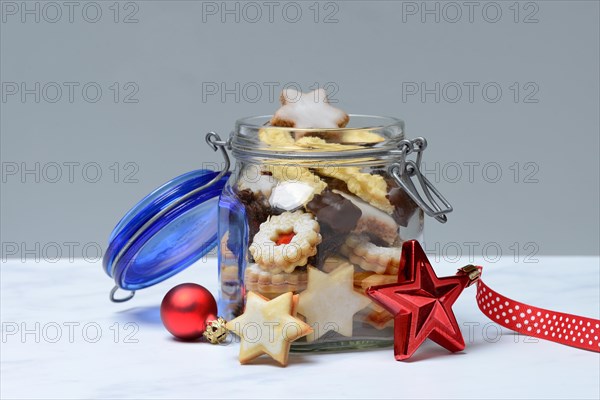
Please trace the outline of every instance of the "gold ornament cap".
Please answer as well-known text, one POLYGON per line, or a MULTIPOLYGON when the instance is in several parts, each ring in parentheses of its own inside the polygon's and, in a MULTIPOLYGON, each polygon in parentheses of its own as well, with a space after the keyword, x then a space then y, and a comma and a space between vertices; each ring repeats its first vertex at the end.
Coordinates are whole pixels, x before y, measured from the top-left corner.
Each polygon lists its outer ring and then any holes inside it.
POLYGON ((226 327, 226 321, 223 317, 218 317, 217 319, 212 321, 208 323, 203 335, 206 339, 206 340, 212 344, 218 344, 223 342, 227 337, 229 331, 226 327))
POLYGON ((481 269, 476 266, 470 264, 458 269, 458 274, 461 275, 467 275, 469 278, 469 282, 466 287, 470 286, 480 279, 481 275, 481 269))

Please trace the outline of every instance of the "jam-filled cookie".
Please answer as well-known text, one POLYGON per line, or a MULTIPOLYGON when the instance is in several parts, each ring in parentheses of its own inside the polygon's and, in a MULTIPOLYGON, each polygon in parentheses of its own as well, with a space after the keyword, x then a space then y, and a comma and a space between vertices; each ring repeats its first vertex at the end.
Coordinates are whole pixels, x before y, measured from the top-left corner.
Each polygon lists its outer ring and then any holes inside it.
POLYGON ((314 219, 312 215, 299 210, 294 212, 285 212, 279 215, 269 217, 265 222, 261 224, 258 232, 254 237, 249 250, 255 261, 260 267, 273 273, 285 272, 290 273, 298 266, 303 266, 307 264, 309 258, 316 254, 318 245, 322 241, 319 224, 314 219))

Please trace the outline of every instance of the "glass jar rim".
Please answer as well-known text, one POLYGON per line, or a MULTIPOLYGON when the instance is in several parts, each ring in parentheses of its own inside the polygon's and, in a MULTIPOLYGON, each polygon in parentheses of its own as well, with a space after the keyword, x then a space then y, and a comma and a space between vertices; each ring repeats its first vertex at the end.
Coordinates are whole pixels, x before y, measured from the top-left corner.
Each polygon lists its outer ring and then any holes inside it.
MULTIPOLYGON (((387 121, 386 123, 382 123, 378 125, 362 126, 348 126, 341 128, 304 128, 282 127, 277 127, 275 128, 292 131, 316 131, 341 131, 356 130, 380 128, 384 128, 394 126, 399 126, 404 127, 404 120, 395 117, 363 114, 349 114, 351 122, 359 118, 363 118, 376 120, 387 121)), ((265 120, 270 121, 273 115, 259 115, 257 116, 251 116, 240 118, 236 121, 236 130, 241 125, 251 128, 263 128, 268 126, 253 121, 265 120)))
POLYGON ((360 114, 349 114, 350 122, 348 126, 341 128, 309 128, 275 127, 268 125, 272 115, 252 116, 238 119, 235 124, 235 128, 230 137, 230 144, 234 156, 239 159, 272 159, 305 160, 361 159, 374 159, 380 161, 391 156, 395 157, 400 142, 405 138, 404 121, 394 117, 360 114), (259 130, 270 129, 280 132, 287 132, 291 135, 311 136, 315 134, 338 135, 342 136, 351 133, 375 133, 384 139, 372 145, 360 146, 349 146, 349 150, 337 149, 333 151, 325 151, 321 149, 292 149, 270 148, 258 139, 259 130))

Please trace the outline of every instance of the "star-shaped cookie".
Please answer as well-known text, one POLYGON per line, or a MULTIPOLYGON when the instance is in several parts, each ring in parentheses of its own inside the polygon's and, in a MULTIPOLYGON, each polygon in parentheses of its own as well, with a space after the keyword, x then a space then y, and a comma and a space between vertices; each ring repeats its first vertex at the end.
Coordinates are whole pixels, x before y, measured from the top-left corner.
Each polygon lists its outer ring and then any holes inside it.
POLYGON ((277 110, 270 121, 272 126, 303 128, 343 128, 348 122, 350 117, 346 113, 330 105, 327 98, 327 92, 323 89, 318 89, 308 93, 303 93, 291 88, 283 89, 280 99, 282 107, 277 110))
POLYGON ((314 331, 307 336, 308 341, 316 340, 329 331, 333 330, 342 335, 350 337, 353 332, 353 315, 368 306, 370 302, 369 298, 353 290, 354 267, 349 264, 340 266, 328 274, 313 267, 308 267, 308 278, 307 289, 300 294, 298 306, 298 313, 302 314, 314 331))
POLYGON ((290 292, 281 295, 272 300, 270 300, 251 291, 247 295, 244 313, 226 324, 227 329, 233 332, 241 338, 240 345, 239 360, 242 365, 249 362, 263 354, 267 354, 283 366, 287 365, 291 342, 312 332, 312 328, 302 321, 295 317, 297 297, 290 292))

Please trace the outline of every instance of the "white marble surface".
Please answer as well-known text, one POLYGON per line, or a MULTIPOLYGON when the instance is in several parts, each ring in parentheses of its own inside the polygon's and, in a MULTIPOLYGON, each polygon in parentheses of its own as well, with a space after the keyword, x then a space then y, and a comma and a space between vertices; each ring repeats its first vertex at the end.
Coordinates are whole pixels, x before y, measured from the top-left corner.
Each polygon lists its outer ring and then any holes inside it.
MULTIPOLYGON (((237 361, 237 344, 214 346, 203 343, 183 343, 173 340, 160 324, 158 305, 168 289, 180 282, 195 281, 216 292, 216 262, 209 258, 164 283, 142 291, 129 303, 111 304, 107 296, 112 283, 98 265, 78 261, 60 264, 8 262, 1 265, 1 314, 2 326, 0 394, 2 398, 243 398, 508 398, 598 398, 600 394, 600 355, 544 341, 530 341, 504 330, 497 337, 497 328, 477 308, 474 298, 475 288, 468 288, 454 307, 467 342, 466 351, 453 355, 431 342, 426 342, 410 362, 394 362, 392 349, 349 353, 292 355, 288 368, 280 368, 263 357, 253 365, 240 366, 237 361), (466 323, 480 323, 471 336, 466 323), (98 326, 103 332, 93 344, 98 326), (23 336, 23 328, 32 331, 23 336), (484 326, 487 330, 488 340, 484 337, 484 326), (62 335, 57 338, 58 326, 62 335), (87 324, 87 335, 82 331, 87 324)), ((541 258, 538 264, 516 264, 510 258, 485 267, 484 279, 491 286, 507 296, 539 306, 599 318, 599 258, 541 258)), ((449 274, 467 262, 434 266, 440 276, 449 274)))

